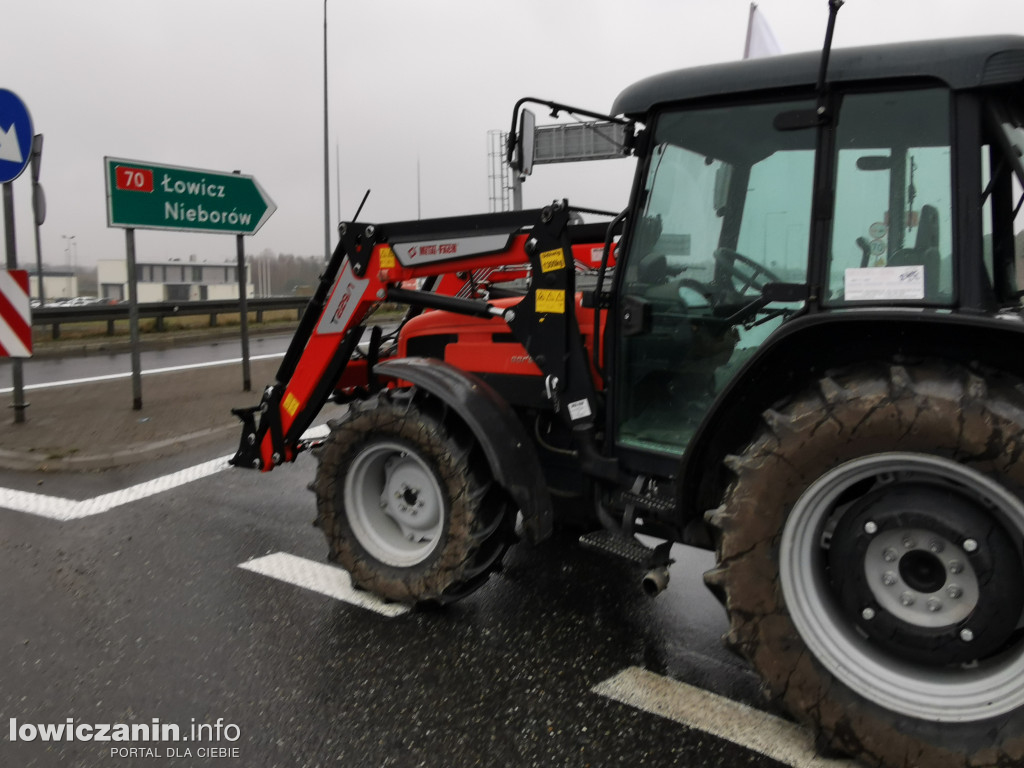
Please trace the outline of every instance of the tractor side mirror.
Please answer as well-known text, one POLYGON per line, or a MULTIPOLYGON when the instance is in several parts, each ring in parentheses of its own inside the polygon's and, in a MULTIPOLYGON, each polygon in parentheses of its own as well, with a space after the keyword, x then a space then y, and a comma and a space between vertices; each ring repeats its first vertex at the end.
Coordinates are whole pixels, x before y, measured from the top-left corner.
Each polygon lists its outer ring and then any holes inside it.
POLYGON ((520 117, 515 146, 515 154, 511 166, 523 177, 531 175, 534 160, 536 116, 530 110, 524 109, 520 112, 520 117))

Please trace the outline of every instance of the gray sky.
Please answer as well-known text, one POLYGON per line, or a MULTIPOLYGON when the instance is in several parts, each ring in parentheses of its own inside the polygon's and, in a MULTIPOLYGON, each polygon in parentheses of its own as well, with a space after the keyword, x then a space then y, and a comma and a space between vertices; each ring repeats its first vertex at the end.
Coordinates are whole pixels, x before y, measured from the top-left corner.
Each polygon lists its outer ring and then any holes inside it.
MULTIPOLYGON (((18 94, 32 113, 35 131, 45 135, 42 177, 49 209, 42 236, 44 262, 67 264, 65 235, 75 235, 78 264, 125 256, 123 231, 106 227, 103 156, 254 175, 279 208, 245 249, 311 255, 323 253, 323 3, 319 0, 4 0, 0 18, 0 86, 18 94)), ((529 95, 604 112, 624 86, 659 71, 741 58, 750 0, 374 0, 326 0, 329 34, 331 217, 351 218, 366 188, 373 189, 361 219, 379 222, 417 217, 417 164, 422 217, 484 212, 488 209, 487 131, 507 128, 516 99, 529 95), (340 152, 340 202, 336 195, 336 147, 340 152)), ((835 47, 958 35, 1024 32, 1024 2, 1011 0, 849 0, 839 13, 835 47)), ((562 196, 581 206, 619 209, 626 203, 631 161, 538 167, 524 189, 525 206, 534 208, 562 196)), ((760 0, 759 7, 785 53, 820 48, 827 19, 827 0, 760 0)), ((216 262, 234 258, 233 237, 138 231, 136 241, 140 258, 198 257, 216 262)), ((35 262, 28 172, 15 182, 19 266, 35 262)))

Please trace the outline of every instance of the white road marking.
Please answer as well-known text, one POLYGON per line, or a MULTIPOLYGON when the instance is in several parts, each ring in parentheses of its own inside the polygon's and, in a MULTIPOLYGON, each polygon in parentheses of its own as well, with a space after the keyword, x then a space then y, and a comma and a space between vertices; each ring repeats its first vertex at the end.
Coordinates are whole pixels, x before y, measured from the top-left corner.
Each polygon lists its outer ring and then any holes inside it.
MULTIPOLYGON (((101 375, 76 379, 25 385, 23 389, 27 391, 61 387, 128 378, 133 374, 129 371, 120 373, 101 375)), ((239 357, 230 359, 145 370, 141 371, 139 375, 146 376, 156 374, 169 373, 241 363, 243 358, 239 357)), ((249 361, 256 361, 284 357, 284 352, 251 356, 249 361)), ((13 391, 13 387, 0 388, 0 394, 5 394, 13 391)))
MULTIPOLYGON (((180 471, 86 500, 77 500, 4 488, 0 488, 0 507, 60 521, 67 521, 104 513, 121 506, 159 494, 218 473, 229 468, 228 461, 232 456, 224 456, 180 471)), ((303 435, 303 439, 325 437, 330 431, 325 424, 308 429, 303 435)))
POLYGON ((62 521, 67 521, 103 513, 132 502, 138 501, 220 472, 229 467, 227 462, 230 456, 224 456, 156 479, 82 501, 8 489, 0 487, 0 507, 62 521))
POLYGON ((328 564, 313 561, 283 552, 279 552, 242 563, 238 567, 292 584, 378 613, 388 617, 395 617, 408 612, 409 607, 396 603, 387 603, 365 592, 358 591, 352 586, 349 574, 340 568, 328 564))
POLYGON ((636 667, 629 667, 613 677, 593 687, 592 692, 644 711, 711 734, 795 768, 855 768, 856 762, 828 759, 817 756, 810 734, 797 725, 718 695, 636 667))

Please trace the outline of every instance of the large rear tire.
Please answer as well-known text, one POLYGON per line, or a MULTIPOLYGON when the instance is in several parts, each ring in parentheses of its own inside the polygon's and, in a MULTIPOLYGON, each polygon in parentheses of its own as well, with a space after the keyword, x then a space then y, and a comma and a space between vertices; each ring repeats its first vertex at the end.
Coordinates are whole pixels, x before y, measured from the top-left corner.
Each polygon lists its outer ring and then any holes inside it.
POLYGON ((890 768, 982 768, 1024 765, 1024 507, 1019 494, 1024 485, 1024 398, 1017 382, 977 376, 958 366, 931 364, 865 369, 834 375, 780 409, 766 412, 764 429, 742 453, 726 460, 736 476, 720 507, 706 515, 718 538, 718 566, 704 577, 730 613, 729 643, 754 664, 776 702, 817 732, 820 746, 890 768))
POLYGON ((514 540, 514 511, 503 489, 493 479, 489 466, 469 430, 438 402, 415 390, 385 391, 369 401, 353 403, 345 417, 330 424, 331 433, 319 452, 320 462, 315 483, 318 512, 317 525, 322 528, 329 544, 329 557, 349 572, 355 585, 386 599, 411 604, 452 602, 479 588, 499 565, 509 544, 514 540))

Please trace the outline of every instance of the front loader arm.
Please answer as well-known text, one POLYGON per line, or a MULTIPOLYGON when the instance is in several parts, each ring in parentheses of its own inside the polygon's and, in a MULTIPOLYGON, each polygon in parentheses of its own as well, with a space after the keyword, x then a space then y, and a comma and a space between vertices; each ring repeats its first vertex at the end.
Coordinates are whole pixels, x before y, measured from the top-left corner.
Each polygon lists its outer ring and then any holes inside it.
POLYGON ((382 302, 400 302, 417 309, 441 309, 462 314, 503 318, 545 375, 546 386, 555 405, 576 430, 593 430, 594 388, 574 310, 574 254, 567 230, 569 209, 563 202, 538 210, 382 225, 344 224, 339 229, 341 238, 277 373, 258 406, 233 410, 243 422, 242 441, 231 464, 268 471, 282 462, 293 461, 306 446, 301 437, 338 387, 375 387, 373 369, 381 332, 376 329, 371 339, 369 360, 351 362, 369 314, 382 302), (529 291, 517 305, 498 307, 463 290, 472 273, 508 269, 531 277, 529 291), (424 278, 430 288, 411 288, 424 278))

